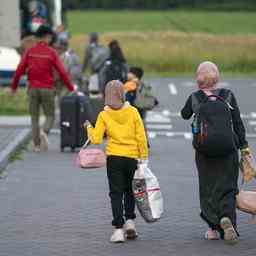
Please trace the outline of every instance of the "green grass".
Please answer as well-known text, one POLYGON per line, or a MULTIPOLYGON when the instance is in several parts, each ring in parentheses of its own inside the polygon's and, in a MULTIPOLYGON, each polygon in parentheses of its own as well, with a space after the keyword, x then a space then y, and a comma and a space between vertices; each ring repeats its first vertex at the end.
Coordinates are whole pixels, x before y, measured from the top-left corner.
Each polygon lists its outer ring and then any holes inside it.
MULTIPOLYGON (((88 38, 85 34, 94 31, 101 33, 100 42, 106 45, 113 39, 119 40, 129 64, 142 66, 145 70, 145 76, 189 76, 193 77, 197 66, 201 62, 205 60, 211 60, 217 63, 220 68, 222 77, 244 77, 251 76, 255 77, 256 71, 256 23, 255 12, 228 12, 206 11, 180 11, 77 11, 73 11, 68 13, 69 30, 72 34, 71 45, 78 53, 82 59, 85 47, 88 42, 88 38)), ((0 115, 23 115, 28 114, 28 108, 26 91, 21 88, 16 96, 9 96, 5 90, 0 90, 0 115)))
MULTIPOLYGON (((27 149, 27 148, 29 141, 27 141, 25 142, 19 146, 18 147, 15 152, 13 152, 10 156, 8 160, 10 164, 11 163, 12 163, 16 161, 20 161, 23 160, 24 154, 24 153, 27 149)), ((4 170, 6 169, 0 169, 0 179, 3 179, 7 177, 8 175, 7 171, 4 170)))
POLYGON ((189 73, 194 73, 197 65, 204 60, 211 60, 216 62, 219 66, 222 72, 233 74, 256 74, 256 25, 255 12, 230 12, 208 11, 177 10, 179 11, 73 11, 68 13, 69 29, 73 36, 71 42, 72 47, 83 57, 85 45, 88 43, 88 33, 94 31, 101 33, 100 41, 106 46, 113 38, 119 40, 129 64, 142 66, 145 70, 147 74, 166 75, 183 75, 189 73))
POLYGON ((188 33, 201 32, 215 34, 256 34, 256 25, 255 12, 228 12, 206 11, 197 11, 189 10, 183 11, 179 11, 73 11, 68 13, 68 22, 70 31, 73 35, 82 34, 94 31, 102 33, 104 32, 143 31, 157 31, 174 30, 188 33))
MULTIPOLYGON (((101 36, 101 42, 106 45, 114 38, 119 40, 129 64, 142 66, 148 74, 154 73, 160 75, 169 73, 171 77, 174 74, 182 75, 188 73, 194 73, 198 64, 205 60, 210 60, 216 62, 222 72, 235 73, 255 73, 256 67, 256 36, 238 35, 214 35, 202 33, 192 33, 188 34, 183 32, 165 31, 157 32, 120 32, 106 33, 101 36)), ((84 35, 77 35, 72 38, 71 45, 79 54, 82 58, 84 52, 85 42, 84 35)))
POLYGON ((20 88, 15 95, 10 95, 6 89, 0 89, 0 100, 1 104, 0 111, 0 115, 24 115, 28 114, 28 105, 26 89, 22 88, 20 88))

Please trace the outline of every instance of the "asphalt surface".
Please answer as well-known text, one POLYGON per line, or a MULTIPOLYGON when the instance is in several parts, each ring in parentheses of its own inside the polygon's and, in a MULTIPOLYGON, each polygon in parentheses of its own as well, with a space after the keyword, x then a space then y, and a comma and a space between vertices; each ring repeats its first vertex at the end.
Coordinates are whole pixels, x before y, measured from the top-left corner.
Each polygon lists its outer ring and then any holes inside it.
POLYGON ((10 127, 6 128, 0 127, 0 152, 6 148, 10 142, 10 141, 14 140, 17 135, 17 133, 22 129, 10 127))
MULTIPOLYGON (((75 154, 67 152, 62 155, 59 151, 59 137, 55 134, 50 136, 51 145, 48 153, 37 154, 29 151, 24 154, 24 159, 8 165, 8 177, 0 182, 0 203, 1 207, 0 216, 1 229, 0 234, 0 256, 32 256, 65 255, 69 256, 84 255, 88 256, 123 255, 159 256, 166 255, 246 255, 256 255, 255 240, 255 225, 249 223, 250 215, 238 212, 238 222, 241 239, 239 244, 235 246, 227 246, 221 241, 204 241, 203 236, 207 226, 201 220, 199 216, 198 184, 197 173, 194 162, 194 153, 191 145, 190 132, 190 122, 180 120, 178 114, 186 99, 193 89, 191 81, 179 79, 150 80, 161 103, 159 107, 148 115, 146 124, 149 132, 151 145, 150 160, 150 167, 159 179, 164 199, 165 211, 163 217, 159 222, 152 224, 146 224, 139 215, 136 221, 139 237, 136 241, 130 241, 123 244, 110 244, 109 239, 112 231, 111 222, 111 214, 108 193, 108 187, 105 168, 87 171, 77 168, 74 162, 75 154)), ((236 94, 250 134, 256 134, 253 122, 255 118, 252 113, 256 112, 254 96, 256 89, 255 82, 251 80, 233 80, 227 81, 230 87, 236 94)), ((248 139, 252 148, 256 153, 256 139, 252 136, 248 139)), ((256 181, 248 186, 255 187, 256 181)))

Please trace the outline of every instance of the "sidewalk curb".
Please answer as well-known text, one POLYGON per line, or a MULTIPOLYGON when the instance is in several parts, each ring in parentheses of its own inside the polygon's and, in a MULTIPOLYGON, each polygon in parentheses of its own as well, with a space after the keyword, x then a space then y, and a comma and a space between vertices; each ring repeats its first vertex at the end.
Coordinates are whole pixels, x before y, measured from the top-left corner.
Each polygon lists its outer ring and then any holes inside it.
POLYGON ((18 132, 14 140, 10 142, 4 150, 0 152, 0 179, 1 177, 1 173, 7 166, 9 162, 10 157, 16 152, 21 145, 25 143, 30 139, 31 135, 31 130, 27 128, 26 129, 22 129, 22 130, 18 132))

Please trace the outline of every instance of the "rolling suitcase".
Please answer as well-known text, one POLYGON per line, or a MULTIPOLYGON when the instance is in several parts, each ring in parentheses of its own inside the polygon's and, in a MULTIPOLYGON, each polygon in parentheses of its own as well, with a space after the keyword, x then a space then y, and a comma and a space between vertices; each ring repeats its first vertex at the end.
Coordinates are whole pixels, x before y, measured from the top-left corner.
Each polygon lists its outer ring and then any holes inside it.
POLYGON ((61 103, 61 110, 60 114, 61 116, 60 120, 61 140, 60 144, 61 152, 63 152, 66 147, 70 147, 73 152, 77 147, 81 147, 87 139, 87 137, 85 133, 85 129, 83 127, 83 123, 87 120, 92 121, 92 111, 90 102, 89 97, 85 96, 79 96, 73 95, 71 96, 66 96, 62 98, 61 103))

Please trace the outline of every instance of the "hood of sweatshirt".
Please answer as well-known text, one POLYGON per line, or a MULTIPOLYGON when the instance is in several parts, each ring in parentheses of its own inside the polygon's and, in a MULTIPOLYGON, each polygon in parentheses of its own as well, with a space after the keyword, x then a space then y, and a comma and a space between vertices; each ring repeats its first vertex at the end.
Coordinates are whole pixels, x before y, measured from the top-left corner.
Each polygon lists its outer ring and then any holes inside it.
POLYGON ((122 108, 118 110, 111 109, 109 106, 105 106, 104 108, 104 112, 108 115, 108 117, 117 123, 121 125, 123 125, 127 123, 128 121, 128 117, 127 119, 128 114, 130 111, 130 107, 131 107, 129 102, 125 102, 122 108))

